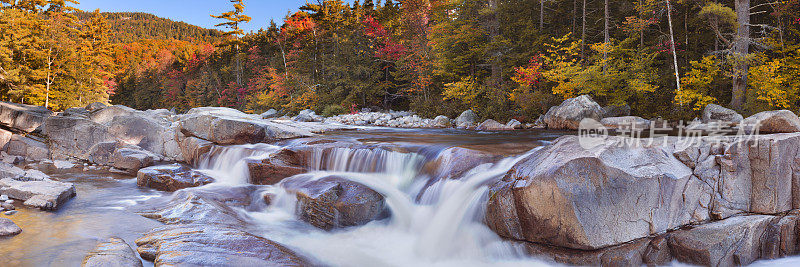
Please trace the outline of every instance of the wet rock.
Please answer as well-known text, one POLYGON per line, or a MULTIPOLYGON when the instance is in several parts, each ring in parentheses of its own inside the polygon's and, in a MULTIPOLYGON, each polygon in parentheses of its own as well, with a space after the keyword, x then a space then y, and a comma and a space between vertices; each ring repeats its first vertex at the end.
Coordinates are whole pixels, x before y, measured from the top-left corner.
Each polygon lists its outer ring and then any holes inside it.
POLYGON ((189 188, 177 191, 170 197, 151 200, 132 208, 135 213, 168 224, 201 224, 235 226, 246 225, 246 221, 232 208, 245 208, 251 205, 251 200, 258 187, 251 185, 234 187, 230 186, 212 186, 189 188))
POLYGON ((19 181, 8 178, 0 180, 0 194, 7 195, 11 198, 24 201, 23 205, 39 208, 43 210, 56 210, 68 200, 75 196, 75 188, 73 184, 49 180, 39 181, 19 181))
POLYGON ((437 116, 433 121, 433 127, 442 128, 448 128, 452 127, 452 124, 450 119, 446 116, 440 115, 441 116, 437 116))
POLYGON ((53 115, 53 113, 44 107, 6 102, 0 102, 0 123, 8 127, 24 132, 29 133, 33 132, 45 122, 45 119, 53 115))
POLYGON ((9 141, 6 150, 10 155, 23 157, 28 160, 35 161, 39 161, 44 160, 49 158, 49 150, 47 146, 44 142, 33 139, 29 137, 18 135, 13 135, 9 141))
POLYGON ((628 105, 611 105, 613 106, 608 106, 603 108, 604 112, 604 117, 621 117, 630 116, 631 114, 631 107, 628 105))
POLYGON ((307 260, 285 247, 277 243, 248 233, 237 228, 214 225, 171 225, 152 230, 136 241, 140 255, 145 259, 153 261, 158 266, 186 265, 195 266, 311 266, 307 260))
POLYGON ((587 118, 599 121, 604 117, 605 110, 588 95, 583 95, 581 96, 565 100, 561 105, 553 107, 543 116, 543 121, 549 129, 562 129, 577 130, 581 121, 587 118))
POLYGON ((150 167, 139 170, 137 176, 137 185, 141 187, 147 187, 163 191, 167 191, 171 192, 186 188, 201 186, 214 182, 214 179, 202 173, 195 171, 184 165, 178 164, 150 167))
POLYGON ((800 132, 800 118, 790 110, 779 110, 775 111, 766 111, 758 113, 743 120, 741 124, 747 132, 751 132, 756 130, 757 128, 760 133, 787 133, 800 132))
POLYGON ((250 175, 250 183, 261 185, 273 185, 278 183, 288 177, 307 172, 306 168, 301 165, 302 163, 299 155, 293 151, 285 149, 277 152, 265 159, 257 160, 248 160, 247 163, 250 175))
POLYGON ((625 129, 629 130, 631 129, 642 130, 649 129, 651 125, 650 121, 640 117, 632 116, 627 116, 625 117, 611 117, 603 118, 600 122, 602 125, 611 129, 625 129))
POLYGON ((84 118, 66 117, 53 116, 48 118, 45 122, 44 127, 44 132, 48 137, 48 142, 52 159, 61 160, 65 160, 71 158, 86 160, 90 159, 89 153, 91 148, 98 143, 117 141, 108 131, 107 127, 84 118))
POLYGON ((366 186, 339 177, 332 176, 314 180, 293 179, 283 183, 284 188, 296 194, 298 202, 297 207, 298 216, 303 220, 320 229, 329 230, 337 228, 362 225, 374 220, 386 217, 388 211, 385 205, 385 201, 382 195, 366 186))
POLYGON ((161 160, 159 156, 148 151, 143 150, 137 147, 126 146, 118 149, 112 154, 109 163, 112 167, 125 171, 129 174, 134 175, 141 169, 151 166, 161 160))
POLYGON ((92 112, 100 110, 105 108, 109 106, 108 105, 104 103, 98 102, 93 102, 95 103, 88 104, 85 108, 87 111, 92 112))
POLYGON ((692 175, 692 170, 675 158, 669 149, 660 145, 623 147, 619 145, 621 138, 610 137, 609 141, 592 148, 583 148, 577 136, 565 136, 516 164, 499 183, 492 186, 486 214, 486 219, 488 226, 503 237, 575 249, 592 250, 624 243, 685 225, 708 220, 712 188, 692 175))
POLYGON ((469 171, 482 164, 494 162, 500 159, 503 156, 466 148, 456 147, 452 147, 439 152, 436 158, 426 163, 422 170, 435 178, 431 180, 448 179, 457 179, 461 178, 469 171))
POLYGON ((7 218, 0 218, 0 237, 4 237, 17 235, 21 233, 22 229, 11 220, 7 218))
POLYGON ((739 114, 735 111, 715 104, 709 104, 704 108, 702 116, 702 123, 710 123, 715 121, 719 121, 733 123, 738 123, 743 120, 743 116, 739 114))
POLYGON ((180 143, 181 154, 185 162, 195 165, 197 164, 201 157, 203 155, 209 152, 214 146, 214 144, 208 141, 193 137, 184 138, 180 143))
POLYGON ((562 248, 546 246, 533 243, 525 243, 526 252, 533 256, 564 264, 584 266, 642 266, 643 262, 643 255, 648 246, 650 239, 644 238, 625 244, 597 250, 589 251, 562 248))
POLYGON ((124 267, 139 267, 143 266, 141 261, 135 251, 123 240, 119 238, 113 237, 108 240, 108 241, 98 244, 95 249, 86 256, 82 264, 83 267, 111 267, 115 266, 124 267))
POLYGON ((669 245, 673 252, 673 255, 678 261, 705 266, 738 266, 747 265, 760 258, 761 248, 761 237, 770 223, 777 217, 764 215, 755 215, 751 216, 742 216, 730 218, 725 220, 701 225, 689 230, 680 230, 671 234, 669 245))
POLYGON ((471 110, 467 110, 463 112, 455 119, 455 125, 460 128, 464 128, 472 126, 476 123, 477 118, 477 114, 473 111, 471 110))
POLYGON ((323 121, 323 118, 315 113, 313 110, 307 109, 302 111, 297 115, 292 120, 300 122, 319 122, 323 121))
POLYGON ((488 119, 476 127, 476 130, 485 130, 494 131, 505 130, 509 130, 506 126, 506 125, 500 123, 494 120, 490 119, 488 119))
POLYGON ((260 115, 262 119, 266 119, 275 118, 279 116, 278 113, 278 111, 274 109, 271 109, 265 112, 260 115))

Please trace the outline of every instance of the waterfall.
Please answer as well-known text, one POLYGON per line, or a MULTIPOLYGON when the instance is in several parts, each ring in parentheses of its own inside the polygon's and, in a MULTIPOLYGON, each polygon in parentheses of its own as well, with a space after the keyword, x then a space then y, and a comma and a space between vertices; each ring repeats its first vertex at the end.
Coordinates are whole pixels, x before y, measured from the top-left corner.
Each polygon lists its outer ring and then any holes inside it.
POLYGON ((249 145, 226 146, 215 146, 207 153, 201 156, 197 169, 212 177, 219 183, 228 184, 246 184, 250 179, 250 175, 247 163, 247 160, 255 160, 267 158, 273 153, 281 149, 280 147, 266 144, 247 144, 249 145))

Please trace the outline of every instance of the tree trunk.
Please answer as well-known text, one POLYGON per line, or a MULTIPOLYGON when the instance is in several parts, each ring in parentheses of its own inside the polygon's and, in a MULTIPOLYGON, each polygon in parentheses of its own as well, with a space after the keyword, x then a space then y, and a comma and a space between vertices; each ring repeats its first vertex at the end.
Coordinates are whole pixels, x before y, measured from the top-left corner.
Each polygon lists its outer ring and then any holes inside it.
POLYGON ((544 30, 544 1, 546 0, 540 0, 540 9, 539 26, 540 32, 543 32, 544 30))
POLYGON ((583 10, 582 21, 582 25, 581 46, 581 59, 583 63, 584 67, 586 63, 586 28, 587 6, 587 0, 583 0, 583 7, 582 12, 583 10))
POLYGON ((749 52, 750 39, 750 0, 735 0, 735 10, 737 15, 738 27, 737 34, 733 46, 733 52, 735 60, 733 80, 732 98, 730 103, 731 107, 738 110, 742 109, 745 102, 746 95, 749 66, 746 58, 749 52))
POLYGON ((674 38, 673 26, 671 12, 671 7, 670 0, 666 1, 669 26, 670 36, 670 42, 673 58, 673 65, 675 73, 677 92, 681 92, 680 82, 680 78, 677 59, 677 53, 674 38))
POLYGON ((608 57, 608 49, 610 45, 609 24, 609 0, 605 0, 604 3, 604 40, 603 61, 604 61, 603 72, 603 73, 605 77, 607 71, 608 65, 607 59, 608 57))

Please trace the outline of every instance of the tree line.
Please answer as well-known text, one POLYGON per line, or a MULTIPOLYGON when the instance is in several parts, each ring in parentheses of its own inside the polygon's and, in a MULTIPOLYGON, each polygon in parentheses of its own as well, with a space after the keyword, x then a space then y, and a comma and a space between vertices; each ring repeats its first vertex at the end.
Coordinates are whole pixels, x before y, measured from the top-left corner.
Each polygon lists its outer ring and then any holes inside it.
MULTIPOLYGON (((635 114, 645 117, 692 118, 708 103, 724 104, 747 114, 769 109, 798 109, 797 90, 800 84, 800 6, 797 0, 776 1, 724 0, 448 0, 354 1, 328 0, 310 1, 285 17, 280 26, 274 22, 258 32, 243 33, 240 25, 248 22, 246 1, 232 0, 231 11, 214 15, 225 32, 218 40, 164 38, 160 36, 110 46, 111 75, 104 84, 112 102, 140 108, 174 108, 182 110, 198 106, 228 106, 255 113, 272 108, 293 112, 308 108, 327 115, 346 113, 358 108, 412 110, 428 117, 441 114, 452 116, 465 109, 474 109, 482 118, 532 120, 566 98, 588 93, 605 106, 629 106, 635 114)), ((6 82, 4 88, 41 87, 46 79, 6 82)), ((42 21, 53 20, 47 10, 32 13, 42 21)), ((6 69, 4 58, 0 52, 0 66, 6 69)), ((16 9, 6 4, 2 13, 16 9)))

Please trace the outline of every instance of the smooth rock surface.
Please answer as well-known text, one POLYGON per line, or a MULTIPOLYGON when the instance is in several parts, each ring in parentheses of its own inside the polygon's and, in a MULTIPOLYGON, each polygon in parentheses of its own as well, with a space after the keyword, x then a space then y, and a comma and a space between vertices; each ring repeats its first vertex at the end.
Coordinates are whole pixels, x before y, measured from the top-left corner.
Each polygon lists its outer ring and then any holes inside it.
POLYGON ((6 218, 0 218, 0 237, 4 237, 17 235, 21 233, 22 231, 23 230, 10 219, 6 218))
POLYGON ((46 118, 52 116, 52 112, 45 108, 40 106, 35 106, 6 102, 0 102, 0 123, 8 127, 27 133, 33 132, 43 124, 46 118))
POLYGON ((24 201, 23 205, 39 208, 43 210, 56 210, 62 205, 76 194, 75 188, 73 184, 49 180, 39 181, 19 181, 8 178, 0 180, 0 194, 9 196, 10 198, 24 201))
POLYGON ((758 113, 743 120, 741 124, 746 130, 748 132, 752 132, 757 128, 760 133, 787 133, 800 132, 800 118, 794 113, 788 110, 778 110, 776 111, 766 111, 758 113))
POLYGON ((99 143, 116 141, 114 137, 108 132, 108 128, 105 126, 84 118, 66 117, 54 116, 46 119, 44 126, 44 132, 48 137, 48 142, 50 150, 51 158, 55 160, 65 160, 71 158, 86 160, 90 159, 89 153, 91 148, 95 145, 99 143))
POLYGON ((587 118, 593 119, 599 122, 604 116, 605 112, 603 108, 598 104, 588 95, 583 95, 581 96, 565 100, 561 105, 553 107, 543 116, 543 121, 549 129, 562 129, 577 130, 581 121, 587 118))
POLYGON ((714 104, 709 104, 704 108, 702 116, 702 123, 708 123, 718 121, 733 123, 739 123, 744 119, 742 115, 738 114, 736 111, 714 104))
POLYGON ((260 185, 273 185, 278 183, 284 179, 295 175, 307 172, 307 169, 301 165, 302 161, 297 153, 291 150, 283 149, 271 155, 267 158, 259 160, 255 159, 246 161, 247 163, 250 175, 250 183, 260 185))
POLYGON ((296 177, 282 184, 288 191, 296 194, 298 202, 297 207, 298 216, 303 220, 318 228, 325 230, 345 227, 362 225, 374 220, 386 217, 387 210, 383 196, 368 187, 339 177, 332 176, 314 180, 305 180, 300 177, 296 177))
POLYGON ((82 264, 83 267, 139 267, 143 266, 141 261, 134 250, 122 239, 114 237, 105 242, 98 244, 95 249, 86 256, 82 264))
POLYGON ((475 125, 477 119, 477 115, 474 111, 470 110, 467 110, 463 112, 455 119, 455 125, 460 128, 464 128, 475 125))
POLYGON ((202 173, 195 171, 184 165, 178 164, 158 166, 145 168, 138 171, 137 178, 137 185, 141 187, 147 187, 163 191, 167 191, 171 192, 186 188, 201 186, 214 182, 214 179, 202 173))

